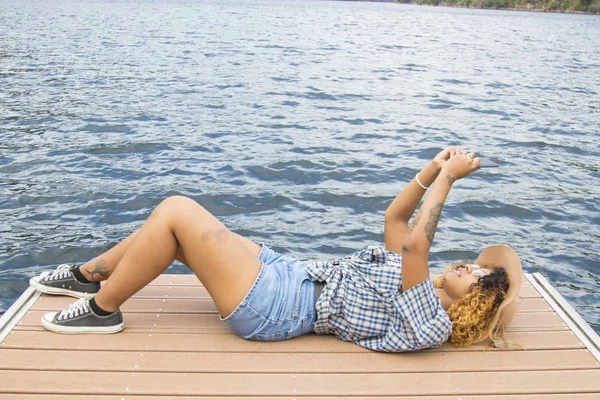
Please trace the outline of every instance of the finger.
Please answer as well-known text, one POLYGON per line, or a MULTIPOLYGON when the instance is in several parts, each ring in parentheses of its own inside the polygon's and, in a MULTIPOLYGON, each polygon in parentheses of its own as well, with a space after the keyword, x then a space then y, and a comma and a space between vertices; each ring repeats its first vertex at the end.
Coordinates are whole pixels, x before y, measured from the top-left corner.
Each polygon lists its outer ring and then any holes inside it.
POLYGON ((474 170, 476 170, 480 168, 480 164, 481 160, 479 157, 477 157, 473 159, 473 164, 474 170))

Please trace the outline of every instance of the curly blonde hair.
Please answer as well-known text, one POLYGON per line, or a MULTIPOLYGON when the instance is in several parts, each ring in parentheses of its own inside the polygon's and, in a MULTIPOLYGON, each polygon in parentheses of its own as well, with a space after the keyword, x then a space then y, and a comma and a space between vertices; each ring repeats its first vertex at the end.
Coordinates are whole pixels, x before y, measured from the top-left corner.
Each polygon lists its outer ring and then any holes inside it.
MULTIPOLYGON (((483 277, 476 283, 471 286, 471 290, 464 296, 451 305, 447 311, 452 323, 451 343, 459 347, 464 347, 472 344, 490 331, 490 325, 500 305, 504 299, 508 290, 509 284, 507 272, 504 268, 500 267, 494 269, 492 273, 483 277)), ((443 274, 433 280, 435 288, 443 288, 443 274)), ((449 266, 446 272, 465 266, 464 262, 460 261, 449 266)))

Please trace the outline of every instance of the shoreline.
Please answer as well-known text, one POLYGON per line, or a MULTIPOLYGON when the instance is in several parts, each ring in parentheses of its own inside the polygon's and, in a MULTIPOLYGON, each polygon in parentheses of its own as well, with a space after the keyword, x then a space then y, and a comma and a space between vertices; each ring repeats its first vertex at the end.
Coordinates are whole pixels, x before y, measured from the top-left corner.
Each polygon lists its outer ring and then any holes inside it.
POLYGON ((431 4, 408 3, 394 2, 396 4, 406 4, 420 6, 438 7, 467 9, 480 10, 510 11, 537 12, 543 13, 564 14, 575 14, 596 15, 600 15, 600 12, 594 12, 573 10, 571 11, 553 10, 538 8, 531 8, 523 7, 525 8, 503 7, 471 7, 458 5, 454 5, 446 3, 441 3, 437 5, 431 4))
POLYGON ((432 7, 446 7, 451 8, 474 9, 486 10, 511 11, 541 12, 545 13, 566 14, 577 14, 600 15, 600 10, 596 11, 566 10, 554 10, 542 8, 524 7, 493 7, 471 6, 458 5, 442 2, 438 4, 433 4, 414 2, 413 1, 405 2, 394 0, 333 0, 336 1, 349 1, 372 2, 381 2, 405 5, 427 6, 432 7))

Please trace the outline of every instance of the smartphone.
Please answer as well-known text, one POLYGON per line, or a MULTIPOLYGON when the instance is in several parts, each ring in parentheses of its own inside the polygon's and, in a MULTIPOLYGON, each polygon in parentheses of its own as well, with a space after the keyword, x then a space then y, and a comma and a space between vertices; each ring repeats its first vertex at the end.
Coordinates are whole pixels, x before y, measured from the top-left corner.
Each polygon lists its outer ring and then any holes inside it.
POLYGON ((486 158, 481 158, 480 156, 480 168, 499 167, 499 164, 496 163, 486 158))

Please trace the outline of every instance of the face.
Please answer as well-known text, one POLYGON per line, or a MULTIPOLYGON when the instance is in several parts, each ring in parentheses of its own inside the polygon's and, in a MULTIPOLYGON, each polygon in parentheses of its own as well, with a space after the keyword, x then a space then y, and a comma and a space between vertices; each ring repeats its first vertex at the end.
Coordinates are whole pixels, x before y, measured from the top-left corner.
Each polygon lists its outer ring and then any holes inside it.
POLYGON ((492 269, 481 268, 474 264, 466 264, 464 265, 459 265, 452 270, 444 274, 443 279, 443 288, 447 295, 454 300, 460 299, 470 291, 473 284, 477 283, 480 278, 491 273, 492 269))

